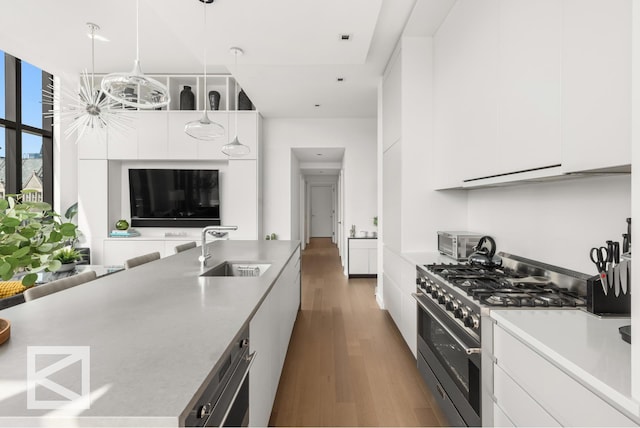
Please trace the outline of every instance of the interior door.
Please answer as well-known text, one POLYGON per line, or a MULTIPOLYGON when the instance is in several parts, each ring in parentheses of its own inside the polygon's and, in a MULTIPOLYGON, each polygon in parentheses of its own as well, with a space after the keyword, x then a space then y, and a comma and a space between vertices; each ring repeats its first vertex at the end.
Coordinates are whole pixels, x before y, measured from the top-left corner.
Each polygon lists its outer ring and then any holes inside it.
POLYGON ((311 186, 311 237, 332 237, 333 227, 333 204, 332 187, 329 185, 325 186, 311 186))

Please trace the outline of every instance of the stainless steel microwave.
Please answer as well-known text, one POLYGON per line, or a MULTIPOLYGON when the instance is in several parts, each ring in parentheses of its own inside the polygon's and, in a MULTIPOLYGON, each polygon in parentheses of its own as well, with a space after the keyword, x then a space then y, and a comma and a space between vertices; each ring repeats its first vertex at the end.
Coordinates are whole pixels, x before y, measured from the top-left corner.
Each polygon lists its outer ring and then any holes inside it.
POLYGON ((466 261, 471 253, 474 251, 473 248, 478 242, 483 235, 476 233, 464 231, 438 231, 438 250, 440 253, 450 257, 458 261, 466 261))

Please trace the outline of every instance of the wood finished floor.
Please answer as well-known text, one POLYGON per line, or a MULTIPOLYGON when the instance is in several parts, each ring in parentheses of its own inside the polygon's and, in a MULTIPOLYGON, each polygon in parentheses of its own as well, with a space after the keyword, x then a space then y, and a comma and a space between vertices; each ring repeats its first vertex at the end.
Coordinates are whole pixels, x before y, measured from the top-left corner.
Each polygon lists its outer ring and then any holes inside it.
POLYGON ((379 309, 374 296, 375 279, 347 279, 342 273, 337 248, 329 239, 315 238, 302 254, 302 295, 301 310, 296 321, 284 366, 270 421, 270 426, 441 426, 442 417, 416 368, 416 362, 388 313, 379 309))

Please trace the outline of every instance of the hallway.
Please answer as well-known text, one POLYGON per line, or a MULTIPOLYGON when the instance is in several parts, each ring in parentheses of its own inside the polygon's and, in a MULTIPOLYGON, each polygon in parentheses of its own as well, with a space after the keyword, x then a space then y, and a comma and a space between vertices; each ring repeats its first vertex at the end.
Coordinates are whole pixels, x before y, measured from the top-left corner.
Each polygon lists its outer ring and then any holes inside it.
POLYGON ((438 408, 431 408, 432 398, 419 375, 415 360, 388 313, 379 309, 374 297, 375 279, 348 279, 343 275, 337 248, 328 237, 313 239, 302 254, 302 300, 284 366, 270 421, 272 426, 441 426, 438 408))

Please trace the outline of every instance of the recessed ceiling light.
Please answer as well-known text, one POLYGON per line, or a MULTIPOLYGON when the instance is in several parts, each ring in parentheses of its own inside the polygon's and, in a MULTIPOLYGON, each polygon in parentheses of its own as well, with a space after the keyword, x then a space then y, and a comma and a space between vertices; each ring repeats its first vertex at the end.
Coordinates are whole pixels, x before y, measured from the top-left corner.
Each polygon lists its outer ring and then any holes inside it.
POLYGON ((321 174, 324 172, 321 170, 318 172, 321 174))
POLYGON ((349 34, 348 34, 344 33, 346 34, 341 34, 339 35, 339 39, 342 41, 348 41, 350 40, 352 36, 349 34))
POLYGON ((316 153, 316 156, 323 156, 323 154, 321 153, 316 153))
POLYGON ((344 82, 345 79, 343 77, 339 77, 335 80, 337 80, 337 82, 344 82))
POLYGON ((316 109, 318 107, 320 107, 320 104, 315 104, 316 109))

